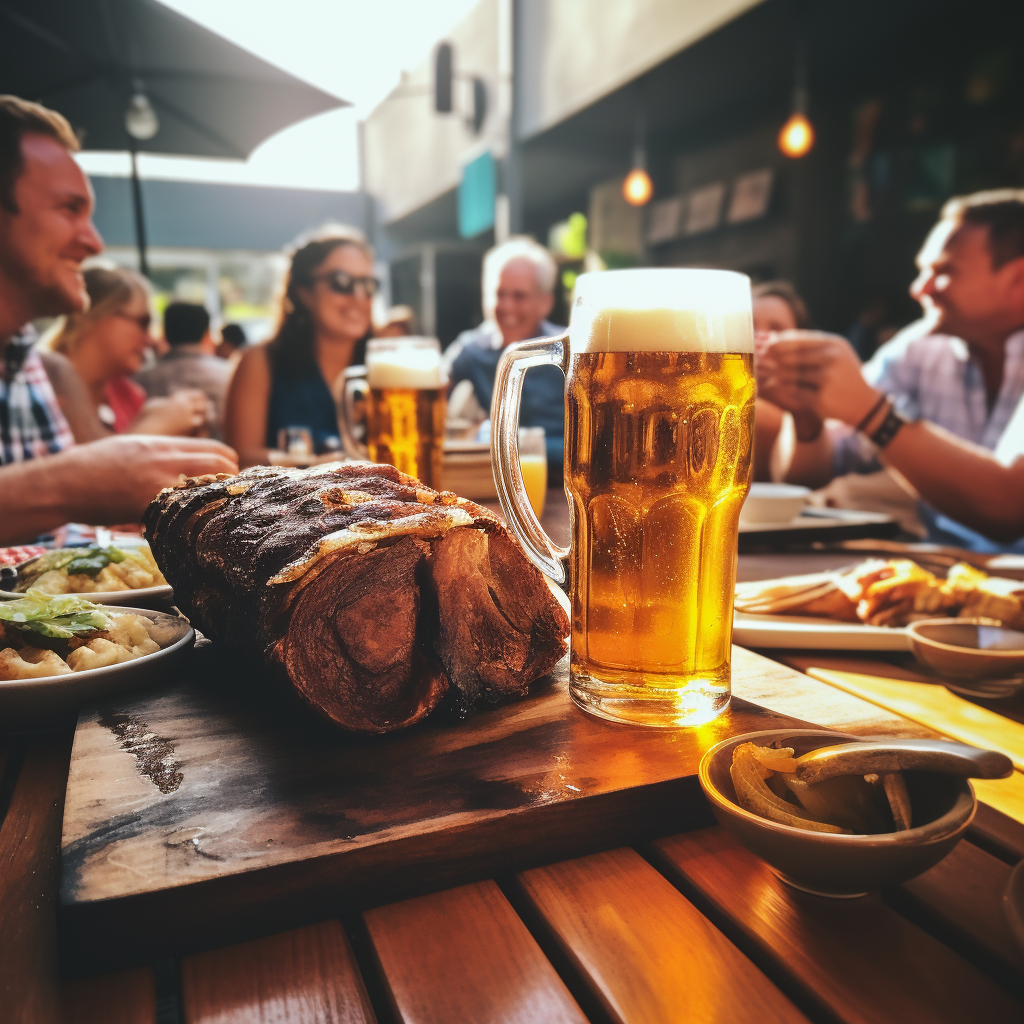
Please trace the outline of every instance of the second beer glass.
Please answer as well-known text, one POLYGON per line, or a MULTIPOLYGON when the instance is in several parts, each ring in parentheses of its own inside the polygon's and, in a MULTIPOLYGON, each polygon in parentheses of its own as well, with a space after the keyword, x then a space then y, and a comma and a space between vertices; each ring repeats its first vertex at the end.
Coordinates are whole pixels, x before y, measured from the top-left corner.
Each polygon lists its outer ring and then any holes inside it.
POLYGON ((365 383, 358 379, 347 382, 344 415, 351 431, 352 425, 351 405, 354 394, 362 392, 366 401, 366 443, 371 461, 390 464, 436 489, 440 489, 447 404, 447 382, 441 359, 440 346, 435 338, 404 338, 372 339, 367 346, 365 383))
POLYGON ((571 607, 570 691, 578 704, 605 718, 656 726, 697 725, 718 715, 730 702, 732 612, 739 513, 749 485, 755 391, 749 279, 732 272, 654 269, 589 273, 578 278, 568 335, 510 347, 498 367, 492 446, 500 499, 507 519, 535 563, 557 579, 568 576, 571 607), (509 430, 513 430, 526 367, 555 362, 566 372, 565 479, 572 525, 571 548, 556 548, 529 512, 509 460, 509 430))

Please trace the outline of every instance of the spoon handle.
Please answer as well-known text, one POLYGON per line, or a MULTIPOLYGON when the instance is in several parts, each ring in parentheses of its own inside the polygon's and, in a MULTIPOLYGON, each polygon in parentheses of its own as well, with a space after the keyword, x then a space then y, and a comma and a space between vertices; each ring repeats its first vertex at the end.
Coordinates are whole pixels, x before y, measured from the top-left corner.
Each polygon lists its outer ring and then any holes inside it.
POLYGON ((1009 777, 1013 771, 1012 761, 1005 754, 947 740, 887 738, 883 741, 858 741, 828 746, 805 754, 797 759, 796 777, 802 781, 816 782, 836 776, 874 773, 883 774, 904 770, 925 770, 976 778, 992 779, 1009 777))

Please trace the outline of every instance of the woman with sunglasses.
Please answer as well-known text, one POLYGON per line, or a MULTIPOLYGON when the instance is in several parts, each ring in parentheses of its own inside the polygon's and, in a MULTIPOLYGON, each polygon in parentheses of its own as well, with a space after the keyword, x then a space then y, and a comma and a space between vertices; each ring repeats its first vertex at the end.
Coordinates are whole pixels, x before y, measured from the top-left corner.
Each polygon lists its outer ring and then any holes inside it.
POLYGON ((203 392, 186 388, 169 397, 149 399, 144 389, 130 378, 141 369, 148 350, 157 344, 151 334, 150 285, 142 276, 129 269, 111 266, 94 266, 83 272, 90 303, 88 310, 62 318, 40 342, 42 348, 65 355, 85 385, 95 425, 94 437, 115 433, 129 433, 186 436, 199 434, 207 423, 209 402, 203 392))
POLYGON ((291 427, 306 428, 311 436, 316 454, 330 452, 340 433, 332 387, 348 367, 363 362, 366 341, 371 332, 371 306, 376 287, 373 250, 358 231, 335 225, 297 242, 284 285, 275 333, 267 344, 254 346, 243 354, 230 385, 226 406, 224 440, 238 452, 241 467, 274 462, 280 430, 291 427))

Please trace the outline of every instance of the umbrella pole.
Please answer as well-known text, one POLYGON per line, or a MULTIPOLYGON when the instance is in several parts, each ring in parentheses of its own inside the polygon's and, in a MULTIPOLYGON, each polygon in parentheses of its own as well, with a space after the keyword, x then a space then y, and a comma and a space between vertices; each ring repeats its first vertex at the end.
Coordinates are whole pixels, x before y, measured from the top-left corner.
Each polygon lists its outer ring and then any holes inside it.
POLYGON ((147 257, 147 247, 144 214, 142 200, 141 183, 138 176, 136 152, 133 148, 130 152, 131 162, 131 177, 137 245, 139 261, 139 270, 145 277, 149 278, 149 269, 147 257))

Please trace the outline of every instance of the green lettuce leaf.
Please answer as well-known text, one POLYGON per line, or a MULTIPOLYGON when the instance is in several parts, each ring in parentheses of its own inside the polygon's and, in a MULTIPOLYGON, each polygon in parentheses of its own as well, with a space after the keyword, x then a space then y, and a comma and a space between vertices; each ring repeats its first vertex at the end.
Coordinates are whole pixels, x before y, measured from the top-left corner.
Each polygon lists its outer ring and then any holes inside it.
POLYGON ((59 639, 70 639, 76 636, 110 628, 112 620, 99 606, 77 595, 49 595, 32 588, 23 598, 0 603, 0 620, 7 622, 17 629, 59 639))

